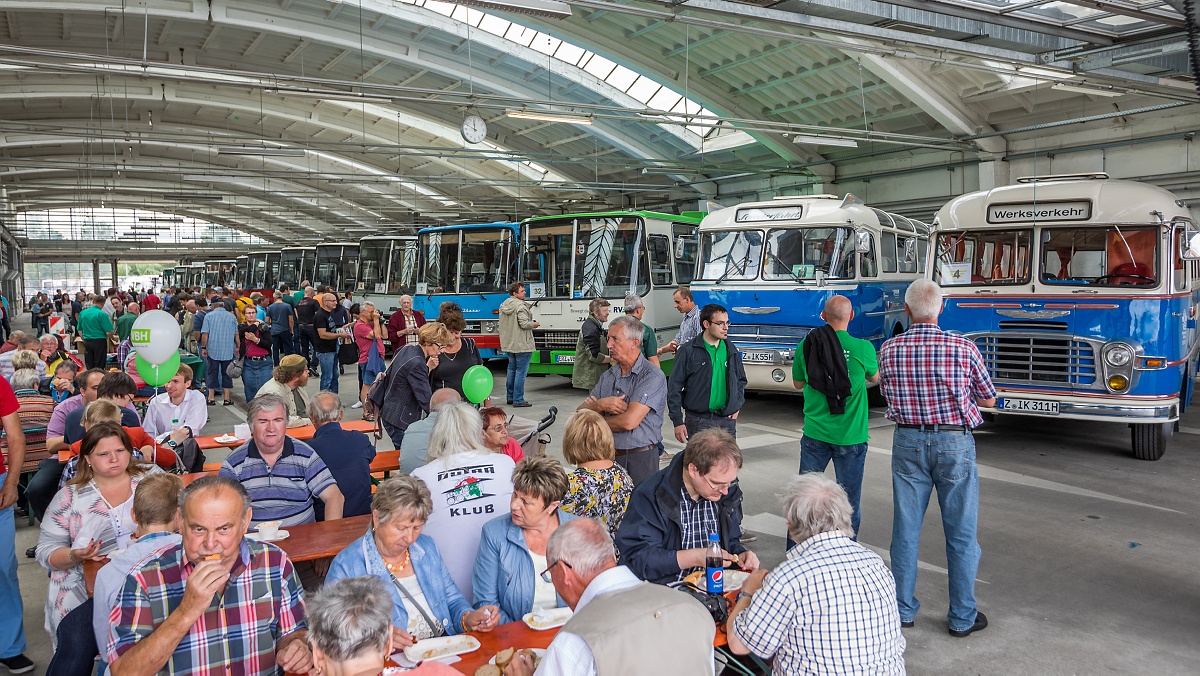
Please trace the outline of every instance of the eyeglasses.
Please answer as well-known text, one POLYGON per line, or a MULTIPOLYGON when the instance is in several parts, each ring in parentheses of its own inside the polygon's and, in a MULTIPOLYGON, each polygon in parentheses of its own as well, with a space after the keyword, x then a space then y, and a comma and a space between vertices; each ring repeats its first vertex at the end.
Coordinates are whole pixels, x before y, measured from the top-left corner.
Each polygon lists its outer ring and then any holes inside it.
POLYGON ((542 580, 547 583, 552 583, 551 571, 560 563, 568 568, 573 569, 573 566, 564 560, 558 560, 548 566, 540 575, 542 580))
POLYGON ((710 319, 709 324, 711 325, 717 326, 719 327, 728 326, 732 323, 728 320, 724 321, 711 321, 710 319))
POLYGON ((729 490, 733 482, 721 482, 713 484, 704 474, 699 475, 712 490, 723 493, 729 490))
POLYGON ((508 429, 507 423, 499 423, 501 424, 494 425, 489 428, 493 431, 496 432, 504 431, 508 429))

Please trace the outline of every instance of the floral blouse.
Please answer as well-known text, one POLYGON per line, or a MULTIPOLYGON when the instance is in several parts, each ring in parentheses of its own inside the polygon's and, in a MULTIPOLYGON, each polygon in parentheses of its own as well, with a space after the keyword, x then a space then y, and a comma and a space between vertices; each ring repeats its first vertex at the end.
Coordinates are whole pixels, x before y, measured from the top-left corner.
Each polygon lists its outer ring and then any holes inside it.
POLYGON ((632 479, 624 468, 615 464, 608 468, 600 470, 578 467, 569 476, 569 491, 561 506, 563 510, 576 516, 594 518, 606 524, 610 533, 614 537, 628 506, 634 488, 632 479))

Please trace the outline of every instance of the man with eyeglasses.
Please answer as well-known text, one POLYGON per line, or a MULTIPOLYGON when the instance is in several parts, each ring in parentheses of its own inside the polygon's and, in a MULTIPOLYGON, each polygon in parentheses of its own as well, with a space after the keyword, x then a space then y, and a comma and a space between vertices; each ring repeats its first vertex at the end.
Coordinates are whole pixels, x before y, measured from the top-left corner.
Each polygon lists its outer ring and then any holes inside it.
POLYGON ((636 488, 616 536, 616 543, 621 555, 621 562, 642 579, 661 584, 681 580, 692 572, 705 568, 709 535, 718 534, 725 561, 746 571, 759 568, 759 558, 742 544, 742 493, 737 482, 737 473, 742 464, 742 454, 733 437, 721 428, 709 428, 692 436, 683 451, 669 465, 636 488))
MULTIPOLYGON (((591 518, 578 518, 562 523, 549 538, 546 551, 547 569, 541 576, 553 584, 558 595, 574 610, 574 615, 557 633, 542 660, 538 673, 562 676, 592 676, 598 673, 617 674, 649 673, 701 675, 714 673, 713 653, 714 623, 705 607, 687 594, 641 581, 625 566, 617 564, 606 526, 591 518)), ((534 673, 534 665, 527 655, 517 655, 504 673, 508 676, 528 676, 534 673)))
POLYGON ((701 334, 677 350, 668 385, 668 411, 673 424, 676 440, 685 444, 689 437, 705 429, 717 427, 736 437, 736 419, 745 399, 746 376, 739 350, 727 340, 729 325, 728 314, 725 308, 717 304, 708 304, 700 311, 701 334))

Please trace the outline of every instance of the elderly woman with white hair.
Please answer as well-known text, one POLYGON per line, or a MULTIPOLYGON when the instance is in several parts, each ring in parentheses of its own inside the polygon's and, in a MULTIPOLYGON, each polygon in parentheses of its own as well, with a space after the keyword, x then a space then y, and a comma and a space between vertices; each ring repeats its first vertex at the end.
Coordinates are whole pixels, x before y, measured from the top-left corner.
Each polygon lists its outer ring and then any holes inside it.
POLYGON ((508 513, 513 488, 512 477, 516 462, 508 455, 491 451, 483 442, 479 413, 465 401, 442 405, 430 434, 428 453, 429 463, 413 471, 412 476, 423 480, 436 498, 426 531, 445 555, 448 567, 459 588, 467 598, 473 598, 472 575, 483 527, 491 518, 508 513))
POLYGON ((488 632, 498 625, 500 610, 493 605, 474 610, 453 581, 435 542, 421 531, 433 509, 430 491, 424 482, 411 476, 400 475, 385 481, 378 486, 372 501, 372 527, 368 532, 347 547, 334 558, 326 578, 327 585, 342 579, 370 575, 382 580, 390 595, 392 648, 402 649, 422 639, 465 633, 469 631, 488 632))
POLYGON ((906 644, 902 635, 893 575, 878 555, 852 539, 851 518, 853 511, 843 487, 820 473, 806 473, 792 480, 782 494, 788 534, 798 545, 788 551, 785 561, 768 575, 761 567, 744 582, 727 622, 728 646, 736 655, 754 653, 763 658, 773 658, 773 674, 837 673, 905 674, 904 652, 906 644))
MULTIPOLYGON (((386 668, 393 646, 386 585, 376 577, 365 576, 345 579, 326 586, 306 603, 306 617, 309 628, 307 638, 313 653, 314 673, 320 676, 377 676, 386 668)), ((416 669, 405 672, 414 676, 455 676, 460 672, 439 661, 425 661, 416 669)))

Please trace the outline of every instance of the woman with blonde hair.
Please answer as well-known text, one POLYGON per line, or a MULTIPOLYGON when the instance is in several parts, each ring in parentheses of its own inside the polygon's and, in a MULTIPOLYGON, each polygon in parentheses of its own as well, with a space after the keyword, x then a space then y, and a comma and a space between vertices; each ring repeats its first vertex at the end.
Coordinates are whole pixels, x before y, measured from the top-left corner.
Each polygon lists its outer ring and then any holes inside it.
POLYGON ((377 417, 396 448, 401 446, 404 433, 408 426, 428 413, 432 391, 429 380, 430 371, 438 366, 441 351, 452 342, 453 337, 445 325, 438 322, 430 322, 421 326, 417 333, 418 341, 416 345, 406 345, 398 351, 387 371, 384 385, 377 390, 372 402, 379 412, 377 417))
POLYGON ((594 518, 604 523, 614 538, 626 510, 633 491, 633 482, 627 471, 615 462, 615 449, 611 429, 600 414, 586 409, 573 414, 566 425, 563 441, 563 450, 566 461, 578 467, 568 476, 570 487, 561 507, 565 511, 577 516, 594 518))
POLYGON ((55 496, 43 519, 36 554, 37 562, 51 572, 45 612, 45 628, 50 633, 54 647, 58 646, 57 625, 71 610, 88 600, 82 566, 82 561, 103 559, 110 552, 126 549, 136 528, 132 519, 133 492, 144 476, 161 471, 158 467, 132 459, 133 446, 128 434, 118 423, 101 422, 88 429, 81 442, 80 460, 77 474, 55 496))
POLYGON ((515 463, 509 456, 489 450, 483 443, 479 413, 465 401, 442 405, 429 437, 428 463, 412 472, 413 476, 425 482, 434 496, 433 508, 424 531, 432 538, 445 557, 446 565, 459 588, 468 599, 472 598, 472 574, 483 526, 494 517, 508 513, 515 463))

